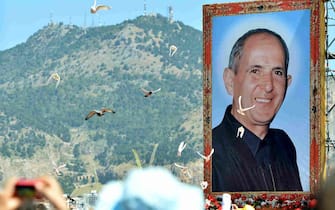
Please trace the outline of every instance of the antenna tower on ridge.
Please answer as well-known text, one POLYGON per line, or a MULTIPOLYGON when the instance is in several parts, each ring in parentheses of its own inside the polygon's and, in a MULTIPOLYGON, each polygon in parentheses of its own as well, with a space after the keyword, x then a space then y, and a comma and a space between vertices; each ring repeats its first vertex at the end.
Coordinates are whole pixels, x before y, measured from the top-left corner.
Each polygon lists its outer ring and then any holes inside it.
POLYGON ((53 13, 51 11, 49 17, 50 18, 49 23, 51 26, 53 23, 53 13))
POLYGON ((168 18, 170 23, 173 23, 174 19, 173 21, 173 10, 172 6, 169 6, 168 8, 169 18, 168 18))
POLYGON ((87 22, 86 24, 87 19, 86 21, 87 16, 86 11, 84 15, 84 20, 83 27, 86 28, 86 27, 87 22))
POLYGON ((146 0, 144 0, 144 16, 148 15, 146 13, 146 0))

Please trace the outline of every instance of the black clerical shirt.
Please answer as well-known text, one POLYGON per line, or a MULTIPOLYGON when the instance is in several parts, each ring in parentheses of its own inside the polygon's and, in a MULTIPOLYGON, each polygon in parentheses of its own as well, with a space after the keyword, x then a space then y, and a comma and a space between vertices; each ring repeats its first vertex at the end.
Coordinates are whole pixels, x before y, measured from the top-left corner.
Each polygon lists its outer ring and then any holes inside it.
POLYGON ((231 114, 231 105, 227 107, 223 121, 216 127, 212 131, 212 146, 215 151, 212 158, 212 192, 235 192, 258 191, 302 191, 299 173, 296 161, 296 152, 295 147, 288 135, 283 130, 277 129, 270 129, 264 139, 262 140, 237 121, 231 114))

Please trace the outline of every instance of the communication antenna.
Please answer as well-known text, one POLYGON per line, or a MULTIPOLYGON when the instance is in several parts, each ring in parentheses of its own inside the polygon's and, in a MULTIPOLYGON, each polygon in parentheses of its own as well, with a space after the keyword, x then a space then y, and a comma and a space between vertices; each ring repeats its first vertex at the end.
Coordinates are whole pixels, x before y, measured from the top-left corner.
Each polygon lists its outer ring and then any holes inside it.
POLYGON ((51 11, 49 17, 50 18, 49 23, 51 26, 53 23, 53 13, 51 11))
POLYGON ((173 21, 173 10, 172 6, 170 6, 168 7, 168 11, 169 17, 168 15, 169 19, 168 17, 170 23, 173 23, 174 19, 173 21))
POLYGON ((92 15, 92 20, 91 25, 93 28, 95 24, 94 20, 94 17, 92 15))
POLYGON ((84 15, 84 20, 83 27, 86 28, 86 23, 87 25, 86 21, 87 23, 87 16, 86 11, 84 15))
POLYGON ((146 16, 147 15, 146 10, 146 0, 144 0, 144 16, 146 16))
POLYGON ((325 11, 326 15, 325 20, 326 25, 325 29, 326 35, 326 54, 325 58, 326 58, 325 62, 326 66, 326 85, 325 83, 326 89, 326 110, 325 114, 326 118, 326 137, 325 141, 326 151, 326 163, 327 167, 326 172, 327 176, 331 175, 331 169, 334 165, 333 162, 335 151, 335 133, 333 128, 334 124, 334 110, 335 106, 334 99, 335 101, 333 88, 335 83, 334 82, 335 77, 333 73, 335 72, 334 68, 335 58, 335 54, 332 47, 335 41, 334 33, 329 33, 330 29, 334 29, 335 23, 334 25, 335 15, 335 0, 325 0, 325 6, 326 10, 325 11))

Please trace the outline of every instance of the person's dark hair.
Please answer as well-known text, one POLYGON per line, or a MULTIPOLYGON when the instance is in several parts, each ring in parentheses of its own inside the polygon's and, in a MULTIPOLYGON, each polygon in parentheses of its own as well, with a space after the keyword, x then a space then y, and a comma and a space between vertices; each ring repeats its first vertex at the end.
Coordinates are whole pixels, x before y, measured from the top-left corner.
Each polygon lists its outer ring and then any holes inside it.
POLYGON ((277 38, 282 46, 284 52, 285 60, 285 64, 286 76, 287 74, 289 59, 289 53, 288 48, 285 42, 281 36, 275 32, 268 29, 262 28, 256 28, 258 29, 254 29, 250 30, 241 36, 235 43, 232 48, 229 59, 229 65, 228 67, 236 72, 238 61, 243 53, 243 48, 246 40, 251 36, 256 34, 260 34, 264 33, 269 34, 277 38))

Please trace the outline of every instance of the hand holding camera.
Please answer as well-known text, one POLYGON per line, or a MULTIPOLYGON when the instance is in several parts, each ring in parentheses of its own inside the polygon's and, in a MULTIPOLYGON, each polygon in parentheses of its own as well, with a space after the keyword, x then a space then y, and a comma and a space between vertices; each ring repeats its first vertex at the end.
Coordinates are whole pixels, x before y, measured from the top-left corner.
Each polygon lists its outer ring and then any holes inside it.
POLYGON ((32 202, 33 200, 42 198, 46 200, 58 210, 67 210, 67 207, 65 199, 63 195, 63 191, 60 185, 57 180, 53 177, 49 176, 44 176, 34 179, 24 179, 12 178, 8 180, 4 188, 0 192, 0 210, 11 210, 22 209, 22 207, 32 202))
POLYGON ((38 194, 35 188, 35 186, 39 180, 37 179, 18 179, 15 185, 15 189, 14 196, 24 199, 30 199, 39 198, 42 196, 38 195, 38 194))

